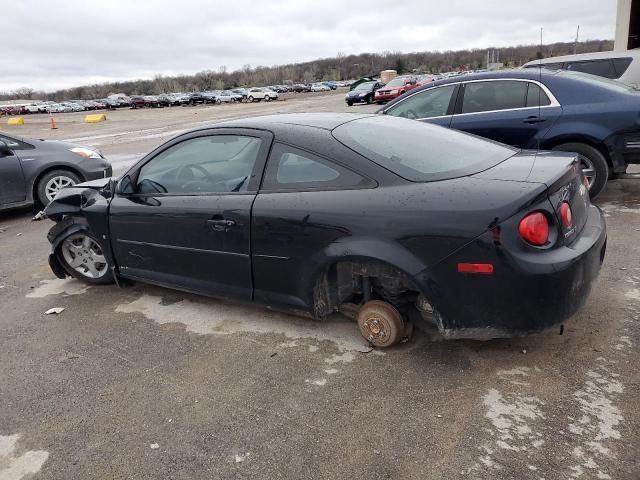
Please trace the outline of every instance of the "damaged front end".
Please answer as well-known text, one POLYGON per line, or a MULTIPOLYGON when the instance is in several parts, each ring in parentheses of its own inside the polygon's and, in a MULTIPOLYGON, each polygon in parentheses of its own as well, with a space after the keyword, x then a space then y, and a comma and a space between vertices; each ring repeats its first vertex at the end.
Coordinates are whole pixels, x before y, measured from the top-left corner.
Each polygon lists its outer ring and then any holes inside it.
POLYGON ((59 260, 57 250, 64 239, 75 233, 83 231, 90 231, 99 242, 112 273, 115 265, 108 235, 108 212, 109 204, 115 184, 115 179, 105 178, 80 184, 66 188, 57 193, 56 197, 40 212, 32 219, 37 221, 47 218, 57 223, 48 231, 47 238, 52 247, 48 260, 51 269, 58 278, 64 278, 70 275, 59 260))

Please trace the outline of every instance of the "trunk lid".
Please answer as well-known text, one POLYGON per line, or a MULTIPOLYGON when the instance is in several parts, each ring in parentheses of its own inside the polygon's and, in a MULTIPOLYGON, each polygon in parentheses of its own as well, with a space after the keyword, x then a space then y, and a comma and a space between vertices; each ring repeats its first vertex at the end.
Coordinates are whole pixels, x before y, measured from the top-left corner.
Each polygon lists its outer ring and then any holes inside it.
POLYGON ((510 158, 498 165, 474 176, 487 180, 498 180, 521 181, 531 183, 541 183, 547 186, 549 200, 553 208, 565 244, 571 243, 582 230, 587 220, 590 203, 587 185, 576 154, 561 152, 529 152, 525 151, 510 158), (566 226, 562 220, 561 209, 564 202, 569 204, 571 212, 571 221, 566 226))

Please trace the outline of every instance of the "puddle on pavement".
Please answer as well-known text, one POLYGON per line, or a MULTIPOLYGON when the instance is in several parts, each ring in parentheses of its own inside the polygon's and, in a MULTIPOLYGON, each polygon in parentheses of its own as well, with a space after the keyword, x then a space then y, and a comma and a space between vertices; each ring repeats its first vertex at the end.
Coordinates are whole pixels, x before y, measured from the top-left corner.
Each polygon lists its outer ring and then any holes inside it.
POLYGON ((76 295, 86 293, 90 286, 85 285, 74 279, 69 278, 61 279, 56 278, 51 280, 42 280, 39 286, 35 287, 31 292, 26 295, 27 298, 41 298, 52 295, 58 295, 62 294, 67 295, 76 295))
MULTIPOLYGON (((115 311, 121 313, 140 313, 159 324, 176 323, 185 324, 187 331, 199 334, 216 334, 223 335, 239 333, 281 334, 291 339, 311 339, 317 341, 330 341, 342 352, 368 352, 372 349, 361 336, 356 323, 345 318, 337 316, 331 320, 320 322, 270 311, 265 309, 226 304, 214 301, 196 302, 187 299, 166 304, 160 296, 144 295, 133 302, 119 305, 115 311)), ((353 361, 352 355, 349 355, 329 363, 353 361)))

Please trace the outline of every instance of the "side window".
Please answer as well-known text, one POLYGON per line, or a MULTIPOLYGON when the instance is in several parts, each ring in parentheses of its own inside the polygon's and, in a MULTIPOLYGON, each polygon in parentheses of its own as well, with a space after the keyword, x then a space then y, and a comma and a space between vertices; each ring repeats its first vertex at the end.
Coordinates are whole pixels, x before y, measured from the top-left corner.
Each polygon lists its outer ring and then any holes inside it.
POLYGON ((612 59, 613 64, 616 71, 616 78, 621 77, 626 71, 632 62, 632 58, 626 57, 628 58, 618 58, 612 59))
POLYGON ((262 191, 293 190, 328 190, 342 188, 354 188, 372 186, 371 181, 348 169, 316 155, 287 145, 276 143, 272 149, 263 181, 262 191))
POLYGON ((582 72, 606 78, 613 79, 619 78, 614 69, 613 64, 609 59, 604 59, 602 60, 571 62, 567 63, 566 69, 568 70, 582 72))
POLYGON ((400 117, 415 119, 439 117, 447 114, 450 102, 456 88, 455 84, 425 90, 409 97, 403 101, 394 105, 385 111, 385 114, 400 117))
POLYGON ((135 191, 141 194, 173 194, 180 195, 189 194, 241 192, 246 191, 260 148, 261 140, 253 137, 234 135, 214 135, 190 139, 175 145, 162 152, 145 164, 140 170, 135 191))
POLYGON ((11 139, 11 138, 0 135, 0 141, 3 141, 9 148, 13 150, 17 150, 22 149, 22 145, 15 140, 11 139))
POLYGON ((497 81, 475 82, 465 84, 464 94, 462 108, 462 113, 470 113, 521 108, 525 107, 525 100, 527 88, 527 82, 504 80, 506 81, 497 81))
POLYGON ((530 107, 547 106, 551 104, 550 100, 546 93, 535 83, 529 83, 527 92, 526 107, 530 107))

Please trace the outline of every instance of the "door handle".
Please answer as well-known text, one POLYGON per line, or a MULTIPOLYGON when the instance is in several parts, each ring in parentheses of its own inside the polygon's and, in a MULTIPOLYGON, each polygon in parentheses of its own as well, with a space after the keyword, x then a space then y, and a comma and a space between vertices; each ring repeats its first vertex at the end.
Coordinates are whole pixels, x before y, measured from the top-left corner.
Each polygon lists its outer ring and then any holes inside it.
POLYGON ((523 122, 523 123, 532 124, 541 123, 546 121, 547 120, 536 116, 528 116, 523 122))
POLYGON ((207 220, 207 223, 216 231, 223 231, 230 227, 231 227, 235 226, 236 222, 234 220, 222 219, 216 219, 214 220, 207 220))

